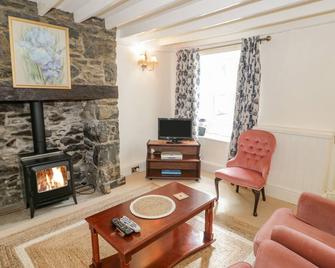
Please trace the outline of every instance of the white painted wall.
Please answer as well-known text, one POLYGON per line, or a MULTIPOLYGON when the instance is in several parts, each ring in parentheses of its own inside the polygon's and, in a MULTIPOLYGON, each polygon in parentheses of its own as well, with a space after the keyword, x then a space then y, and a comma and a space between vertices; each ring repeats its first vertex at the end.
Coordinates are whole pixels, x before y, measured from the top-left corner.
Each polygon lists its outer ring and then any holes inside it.
POLYGON ((117 48, 117 58, 118 76, 117 84, 119 88, 119 111, 120 133, 120 153, 121 173, 124 175, 129 175, 131 167, 140 164, 142 169, 146 156, 146 143, 149 139, 153 139, 157 138, 157 117, 170 117, 171 109, 171 53, 167 52, 151 52, 156 55, 159 63, 158 67, 153 72, 143 71, 137 66, 137 56, 133 49, 125 46, 119 45, 117 48))
POLYGON ((271 42, 263 43, 261 49, 262 78, 260 106, 259 124, 281 125, 312 129, 316 129, 335 130, 335 122, 334 118, 335 110, 335 53, 333 52, 335 45, 334 23, 325 25, 273 35, 271 42))
POLYGON ((335 46, 334 23, 272 35, 272 42, 262 44, 261 51, 262 77, 259 119, 258 123, 259 127, 265 126, 272 126, 278 142, 277 154, 272 164, 274 170, 270 175, 268 183, 273 195, 295 202, 302 191, 308 191, 320 194, 334 190, 335 183, 333 166, 335 164, 332 158, 333 142, 332 136, 335 131, 335 122, 334 118, 335 110, 334 102, 335 98, 335 53, 331 52, 335 46), (314 133, 315 137, 304 137, 310 130, 314 133), (289 134, 297 128, 298 135, 289 134), (324 136, 325 131, 330 138, 316 138, 324 136), (286 131, 280 131, 282 127, 286 131))
POLYGON ((213 172, 218 169, 223 168, 226 166, 227 159, 228 157, 229 143, 217 140, 210 139, 202 137, 201 138, 200 136, 199 141, 201 145, 201 151, 202 169, 211 172, 213 172))

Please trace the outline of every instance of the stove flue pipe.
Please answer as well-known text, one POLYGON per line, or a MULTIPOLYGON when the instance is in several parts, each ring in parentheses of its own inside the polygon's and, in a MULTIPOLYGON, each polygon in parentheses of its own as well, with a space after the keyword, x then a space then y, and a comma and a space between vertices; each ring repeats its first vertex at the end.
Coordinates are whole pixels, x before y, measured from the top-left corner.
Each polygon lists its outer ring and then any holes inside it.
POLYGON ((31 121, 32 127, 33 142, 34 148, 34 153, 37 154, 42 154, 46 153, 46 143, 45 132, 44 117, 43 106, 43 102, 39 101, 34 101, 30 103, 31 121))

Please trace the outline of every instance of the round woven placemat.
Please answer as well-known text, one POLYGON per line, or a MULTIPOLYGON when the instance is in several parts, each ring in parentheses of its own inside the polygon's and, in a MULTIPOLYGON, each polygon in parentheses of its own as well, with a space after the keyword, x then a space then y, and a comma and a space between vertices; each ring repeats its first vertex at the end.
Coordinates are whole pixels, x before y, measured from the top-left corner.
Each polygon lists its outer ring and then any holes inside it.
POLYGON ((174 201, 170 198, 166 196, 160 195, 147 195, 138 198, 131 203, 130 206, 131 213, 138 217, 142 218, 151 219, 156 219, 168 216, 169 215, 175 210, 176 206, 174 201))

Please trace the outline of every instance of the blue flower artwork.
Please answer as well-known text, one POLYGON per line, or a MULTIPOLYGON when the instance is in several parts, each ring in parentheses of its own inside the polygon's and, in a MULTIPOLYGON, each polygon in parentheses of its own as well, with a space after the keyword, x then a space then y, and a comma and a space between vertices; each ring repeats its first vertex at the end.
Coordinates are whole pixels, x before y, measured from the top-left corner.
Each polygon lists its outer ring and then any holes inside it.
POLYGON ((69 88, 70 83, 69 70, 70 66, 68 57, 69 53, 68 48, 68 33, 67 29, 56 26, 42 24, 38 23, 11 17, 10 20, 10 25, 12 57, 13 75, 14 84, 18 87, 28 86, 33 87, 60 88, 69 88))

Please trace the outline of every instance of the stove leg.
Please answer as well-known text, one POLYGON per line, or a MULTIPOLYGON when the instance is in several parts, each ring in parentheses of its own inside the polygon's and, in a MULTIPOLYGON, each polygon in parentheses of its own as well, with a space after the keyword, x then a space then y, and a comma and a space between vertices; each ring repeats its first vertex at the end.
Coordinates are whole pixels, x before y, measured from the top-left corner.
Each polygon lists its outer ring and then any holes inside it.
POLYGON ((32 219, 34 217, 35 207, 35 206, 33 202, 32 197, 30 200, 30 205, 29 203, 30 209, 30 215, 32 219))
POLYGON ((77 204, 77 200, 76 195, 74 192, 72 196, 73 197, 74 203, 77 204))

